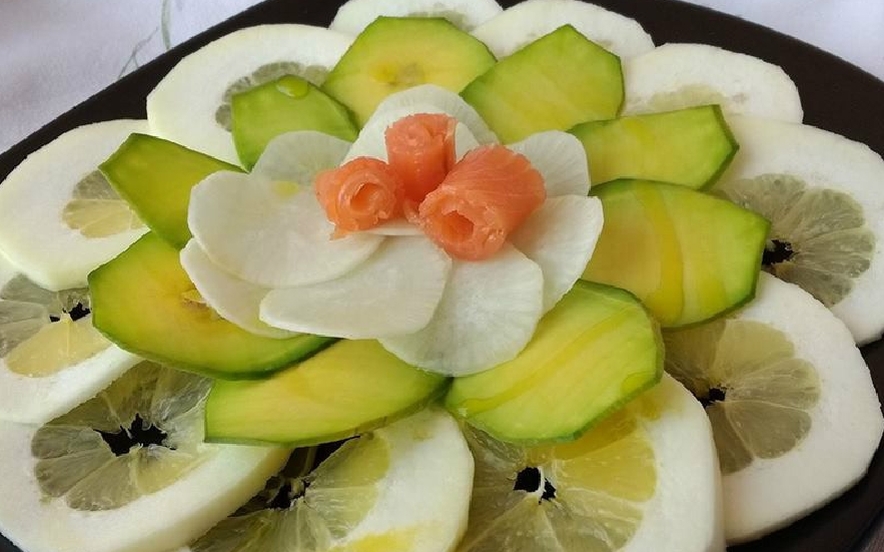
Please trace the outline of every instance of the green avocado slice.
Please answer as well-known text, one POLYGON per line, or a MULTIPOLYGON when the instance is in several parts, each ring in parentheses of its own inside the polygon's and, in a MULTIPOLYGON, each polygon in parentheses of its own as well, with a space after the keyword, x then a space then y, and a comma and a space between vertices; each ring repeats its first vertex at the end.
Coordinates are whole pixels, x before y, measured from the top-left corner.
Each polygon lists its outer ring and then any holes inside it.
POLYGON ((347 341, 343 340, 308 359, 261 382, 216 382, 209 395, 206 406, 206 440, 212 442, 253 443, 271 443, 304 446, 341 440, 369 431, 419 410, 443 394, 450 381, 443 376, 421 371, 402 361, 373 340, 347 341))
POLYGON ((456 93, 495 63, 495 59, 485 44, 442 18, 415 18, 379 17, 365 28, 359 35, 328 76, 323 85, 323 90, 350 108, 360 126, 364 125, 380 102, 389 95, 422 84, 435 84, 456 93))
POLYGON ((634 296, 624 290, 593 283, 578 281, 572 289, 540 322, 532 340, 516 358, 487 371, 455 379, 445 401, 447 408, 470 424, 503 441, 527 445, 574 440, 603 417, 660 380, 663 370, 662 337, 657 323, 634 296))
POLYGON ((232 134, 239 157, 245 168, 251 170, 269 142, 278 135, 292 131, 311 130, 325 133, 351 142, 356 139, 357 130, 346 108, 304 79, 289 75, 235 95, 232 99, 232 134))
POLYGON ((592 258, 583 274, 583 278, 627 289, 638 297, 666 329, 699 323, 727 313, 751 300, 754 294, 770 224, 765 218, 725 200, 678 185, 640 180, 618 180, 592 188, 591 193, 602 201, 605 219, 603 229, 592 258))
POLYGON ((620 59, 600 46, 590 41, 570 25, 565 25, 531 43, 509 56, 504 58, 469 84, 461 93, 462 97, 474 107, 503 143, 514 143, 540 131, 555 130, 567 130, 581 122, 614 118, 619 113, 624 97, 624 86, 620 59))
POLYGON ((584 144, 589 161, 592 182, 600 183, 623 178, 630 178, 669 182, 695 189, 705 188, 715 182, 729 165, 739 147, 726 123, 719 106, 709 105, 668 112, 623 117, 616 119, 583 123, 569 130, 584 144))
POLYGON ((332 338, 303 334, 284 339, 276 339, 255 335, 221 318, 201 300, 179 261, 179 251, 150 231, 116 258, 92 272, 88 277, 94 326, 112 341, 122 348, 150 360, 184 370, 217 378, 240 379, 260 378, 313 354, 334 342, 332 338))
POLYGON ((192 235, 186 223, 191 189, 210 174, 220 171, 242 171, 240 168, 167 140, 143 134, 132 134, 109 159, 100 165, 99 169, 119 195, 126 200, 142 221, 158 236, 179 249, 183 248, 192 235))

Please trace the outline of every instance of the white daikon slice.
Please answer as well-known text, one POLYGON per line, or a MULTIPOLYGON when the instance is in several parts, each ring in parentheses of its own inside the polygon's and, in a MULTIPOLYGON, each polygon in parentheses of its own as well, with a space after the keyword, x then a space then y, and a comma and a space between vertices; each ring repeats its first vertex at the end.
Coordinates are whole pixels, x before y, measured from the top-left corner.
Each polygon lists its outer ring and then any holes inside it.
POLYGON ((290 182, 302 185, 311 185, 317 173, 335 167, 340 164, 350 147, 350 143, 335 137, 315 131, 296 131, 280 135, 271 140, 253 168, 252 173, 274 180, 290 182))
POLYGON ((430 321, 442 296, 451 266, 450 258, 425 237, 393 237, 386 240, 371 258, 354 270, 337 279, 318 284, 272 290, 261 303, 261 319, 272 326, 300 332, 354 339, 374 338, 409 334, 420 330, 430 321))
POLYGON ((542 268, 544 283, 544 313, 552 308, 571 288, 584 271, 591 257, 602 229, 603 221, 602 204, 597 198, 573 195, 566 195, 547 199, 544 204, 525 221, 510 237, 511 243, 542 268))
POLYGON ((284 338, 291 337, 293 333, 269 326, 259 319, 259 305, 270 289, 249 283, 228 273, 215 264, 205 253, 196 240, 191 239, 180 254, 181 265, 206 303, 223 318, 252 333, 274 338, 284 338))
POLYGON ((388 236, 417 236, 422 235, 421 229, 417 226, 403 219, 393 219, 385 222, 371 229, 365 230, 366 233, 388 236))
POLYGON ((383 241, 384 237, 363 233, 354 233, 344 237, 333 239, 334 226, 329 221, 310 187, 232 172, 217 172, 193 188, 187 221, 195 238, 212 261, 234 276, 263 287, 283 287, 310 284, 331 280, 348 272, 367 259, 383 241))
MULTIPOLYGON (((447 114, 445 110, 431 104, 422 104, 416 103, 401 107, 377 112, 366 122, 345 158, 345 162, 360 157, 371 157, 387 161, 388 157, 386 148, 385 135, 386 130, 397 121, 407 116, 420 113, 433 114, 447 114)), ((456 158, 460 159, 469 151, 480 145, 465 123, 458 122, 455 128, 455 148, 456 158)))
POLYGON ((519 142, 506 146, 510 149, 524 155, 543 176, 547 197, 553 197, 568 194, 587 196, 590 188, 590 177, 585 149, 580 141, 574 135, 560 131, 547 131, 534 134, 519 142))
POLYGON ((543 276, 540 266, 508 244, 492 258, 479 262, 454 261, 442 299, 431 321, 425 328, 413 334, 381 339, 381 344, 400 358, 423 369, 450 375, 462 375, 482 371, 515 357, 531 339, 543 309, 543 276))
POLYGON ((500 142, 475 109, 470 105, 458 94, 434 84, 425 84, 417 86, 392 94, 384 99, 375 110, 375 115, 390 111, 415 105, 430 105, 455 118, 466 125, 477 140, 482 144, 500 142))

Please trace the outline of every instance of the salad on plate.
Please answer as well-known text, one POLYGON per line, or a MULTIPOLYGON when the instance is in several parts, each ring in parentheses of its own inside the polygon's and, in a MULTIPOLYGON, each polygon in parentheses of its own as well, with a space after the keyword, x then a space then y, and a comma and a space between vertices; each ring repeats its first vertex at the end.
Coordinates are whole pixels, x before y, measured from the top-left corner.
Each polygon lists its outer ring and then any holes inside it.
POLYGON ((146 97, 147 120, 113 120, 76 127, 30 155, 0 183, 0 529, 23 552, 614 552, 716 552, 785 527, 844 493, 866 473, 884 431, 880 402, 859 348, 884 333, 884 296, 884 159, 862 143, 804 124, 799 90, 780 66, 706 44, 656 44, 635 20, 579 0, 526 0, 504 10, 493 0, 349 0, 328 28, 296 24, 263 25, 234 31, 182 59, 146 97))

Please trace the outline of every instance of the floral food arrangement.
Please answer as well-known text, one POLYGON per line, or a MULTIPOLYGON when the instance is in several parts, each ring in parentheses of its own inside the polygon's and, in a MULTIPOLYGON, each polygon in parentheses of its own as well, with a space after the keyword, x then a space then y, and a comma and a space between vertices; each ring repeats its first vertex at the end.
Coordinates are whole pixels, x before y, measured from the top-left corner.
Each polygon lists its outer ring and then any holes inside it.
POLYGON ((765 535, 818 508, 853 485, 865 472, 884 430, 880 404, 857 345, 879 338, 884 328, 882 266, 884 160, 866 146, 803 124, 799 93, 783 70, 756 58, 699 44, 655 45, 635 21, 576 0, 528 0, 504 11, 494 1, 350 0, 327 29, 289 23, 237 30, 183 59, 147 97, 147 121, 113 120, 73 129, 27 158, 0 186, 0 530, 24 552, 552 551, 709 552, 765 535))

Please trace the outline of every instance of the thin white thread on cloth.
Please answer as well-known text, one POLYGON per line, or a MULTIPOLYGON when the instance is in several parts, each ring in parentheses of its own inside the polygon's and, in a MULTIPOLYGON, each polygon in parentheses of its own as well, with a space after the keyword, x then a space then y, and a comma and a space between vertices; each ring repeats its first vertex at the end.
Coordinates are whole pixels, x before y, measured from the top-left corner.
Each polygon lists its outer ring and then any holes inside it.
POLYGON ((98 2, 94 0, 0 0, 0 152, 4 151, 55 118, 168 49, 260 1, 256 0, 118 0, 98 2))
MULTIPOLYGON (((260 0, 120 0, 100 2, 93 0, 58 0, 46 1, 0 0, 0 151, 4 151, 56 117, 167 49, 254 4, 260 0)), ((694 3, 724 11, 784 32, 843 57, 884 80, 884 0, 688 0, 694 3)))

